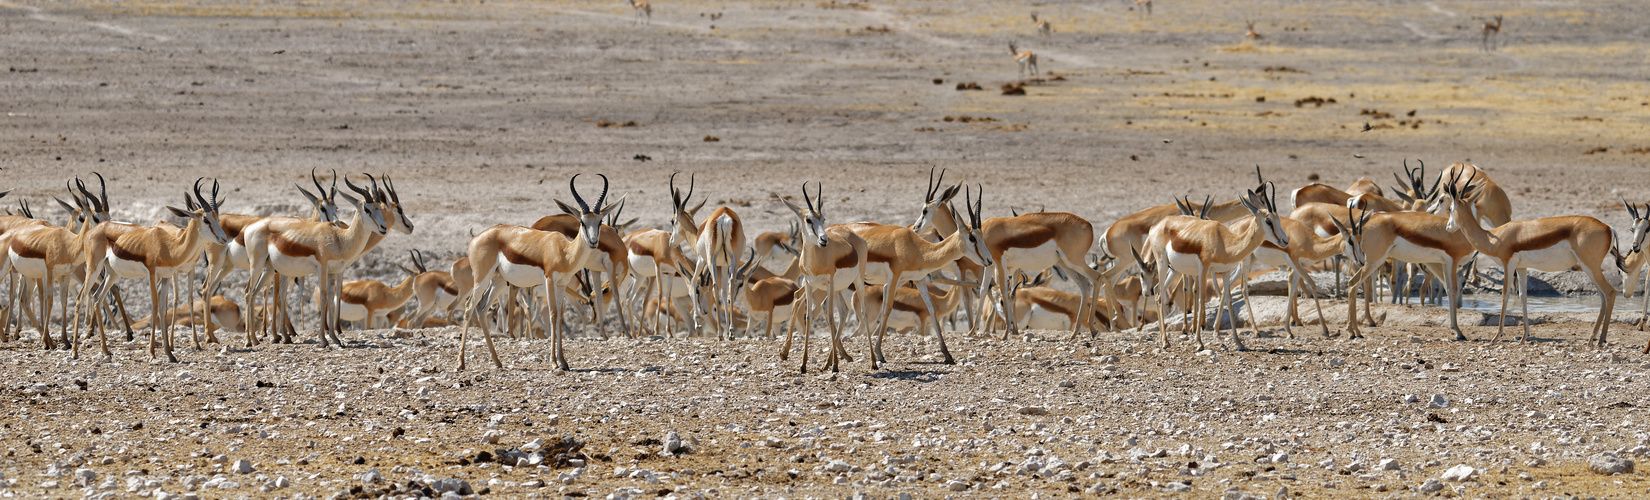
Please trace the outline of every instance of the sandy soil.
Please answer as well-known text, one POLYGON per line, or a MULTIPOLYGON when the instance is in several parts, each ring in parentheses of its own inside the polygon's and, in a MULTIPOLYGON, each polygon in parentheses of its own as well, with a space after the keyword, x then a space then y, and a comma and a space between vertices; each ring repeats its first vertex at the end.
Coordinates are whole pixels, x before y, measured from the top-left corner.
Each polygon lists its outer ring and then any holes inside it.
MULTIPOLYGON (((771 199, 810 179, 825 182, 832 221, 910 222, 930 165, 950 169, 949 179, 984 185, 987 217, 1043 207, 1080 214, 1098 225, 1178 195, 1231 197, 1258 165, 1286 191, 1316 177, 1338 186, 1366 176, 1385 183, 1404 159, 1477 162, 1509 191, 1516 219, 1579 213, 1626 225, 1617 197, 1650 200, 1650 90, 1643 9, 1637 2, 1160 2, 1148 17, 1120 2, 656 2, 652 24, 638 26, 622 2, 132 1, 0 3, 0 34, 6 45, 3 187, 41 207, 74 175, 105 174, 118 218, 151 222, 199 175, 223 180, 231 213, 297 213, 309 169, 392 173, 417 230, 388 238, 357 275, 384 278, 407 249, 457 256, 469 232, 500 223, 524 224, 552 211, 571 173, 605 173, 643 226, 664 224, 670 171, 696 172, 702 197, 737 208, 754 231, 782 230, 791 215, 771 199), (1039 54, 1043 80, 1012 97, 995 89, 1020 80, 1005 48, 1012 41, 1039 54), (1479 50, 1480 17, 1507 16, 1497 51, 1479 50), (1053 19, 1053 37, 1035 35, 1028 11, 1053 19), (1244 41, 1244 20, 1254 20, 1263 40, 1244 41)), ((1607 351, 1584 350, 1585 324, 1557 317, 1528 345, 1442 342, 1434 308, 1411 324, 1372 329, 1370 341, 1251 339, 1255 353, 1158 351, 1144 334, 1108 334, 1095 341, 959 338, 960 366, 932 365, 933 347, 903 339, 893 366, 873 374, 860 361, 834 377, 796 376, 771 342, 573 341, 573 374, 549 371, 542 342, 503 342, 508 369, 452 372, 456 331, 360 333, 351 349, 323 352, 310 345, 181 353, 182 365, 148 364, 139 343, 121 345, 114 365, 69 361, 24 342, 4 346, 4 473, 15 496, 80 496, 73 470, 90 469, 118 495, 195 489, 200 496, 330 495, 362 483, 357 475, 375 467, 387 485, 457 476, 496 493, 607 496, 622 487, 721 496, 1023 496, 1026 489, 1063 496, 1095 487, 1129 496, 1215 496, 1231 487, 1260 496, 1407 496, 1458 464, 1479 472, 1442 490, 1470 496, 1639 495, 1647 491, 1641 474, 1605 477, 1586 471, 1586 457, 1648 444, 1633 411, 1650 403, 1630 387, 1645 373, 1641 334, 1618 331, 1607 351), (585 470, 477 464, 476 453, 568 436, 583 443, 585 470), (223 472, 236 489, 196 484, 246 458, 255 473, 223 472), (696 444, 682 457, 659 456, 668 431, 696 444), (650 470, 659 482, 613 476, 618 468, 650 470), (1021 475, 1013 472, 1056 457, 1068 465, 1021 475), (504 432, 495 445, 478 442, 489 429, 504 432), (1400 470, 1375 471, 1389 457, 1400 470), (41 476, 58 462, 63 477, 41 476), (1436 393, 1449 407, 1426 407, 1436 393)))

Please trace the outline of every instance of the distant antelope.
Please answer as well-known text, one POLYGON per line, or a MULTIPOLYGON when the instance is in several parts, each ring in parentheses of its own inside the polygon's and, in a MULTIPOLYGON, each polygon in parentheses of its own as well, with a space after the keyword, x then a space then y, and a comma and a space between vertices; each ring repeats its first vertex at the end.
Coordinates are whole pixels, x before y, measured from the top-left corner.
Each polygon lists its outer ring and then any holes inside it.
POLYGON ((1037 55, 1031 51, 1019 51, 1015 43, 1010 42, 1009 47, 1011 54, 1016 62, 1019 64, 1020 74, 1025 75, 1029 69, 1030 75, 1034 77, 1038 74, 1037 61, 1037 55))
POLYGON ((1483 26, 1483 37, 1482 42, 1484 51, 1490 51, 1494 49, 1494 45, 1491 41, 1492 37, 1498 37, 1502 24, 1502 15, 1494 15, 1492 21, 1486 21, 1483 26))
POLYGON ((1031 12, 1031 18, 1034 24, 1035 29, 1039 32, 1039 34, 1046 37, 1050 35, 1052 31, 1051 25, 1049 20, 1045 18, 1040 19, 1038 14, 1035 12, 1031 12))
POLYGON ((1255 22, 1251 21, 1246 21, 1247 25, 1247 31, 1244 37, 1249 40, 1259 40, 1263 38, 1263 36, 1255 30, 1255 22))
POLYGON ((1142 15, 1150 15, 1152 12, 1152 0, 1134 0, 1134 5, 1137 11, 1142 15))
POLYGON ((629 0, 629 4, 635 13, 637 23, 651 24, 651 5, 648 1, 629 0))

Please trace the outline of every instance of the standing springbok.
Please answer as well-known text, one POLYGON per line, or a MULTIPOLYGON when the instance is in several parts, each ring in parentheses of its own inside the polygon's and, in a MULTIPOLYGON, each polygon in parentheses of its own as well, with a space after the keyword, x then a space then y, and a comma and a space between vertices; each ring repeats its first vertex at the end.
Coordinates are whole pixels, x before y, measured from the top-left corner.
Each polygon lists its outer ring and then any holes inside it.
POLYGON ((1040 19, 1038 13, 1032 11, 1031 18, 1035 28, 1040 35, 1047 37, 1051 35, 1052 29, 1050 21, 1044 17, 1040 19))
POLYGON ((1503 16, 1498 14, 1493 16, 1492 20, 1484 22, 1482 32, 1482 49, 1487 52, 1494 50, 1495 45, 1492 41, 1492 38, 1499 39, 1499 33, 1501 29, 1503 16))
MULTIPOLYGON (((388 230, 382 205, 375 201, 375 194, 355 185, 345 177, 347 187, 363 195, 363 200, 340 192, 344 200, 355 207, 355 213, 345 228, 331 222, 316 222, 279 218, 265 218, 243 229, 242 238, 251 269, 246 291, 245 322, 249 330, 256 328, 254 316, 258 309, 252 300, 266 284, 266 280, 279 284, 282 278, 293 279, 315 274, 318 278, 320 323, 319 336, 322 348, 334 342, 343 346, 337 327, 339 272, 343 266, 365 252, 372 236, 382 237, 388 230)), ((277 307, 285 301, 277 285, 274 296, 277 307)))
MULTIPOLYGON (((841 224, 861 237, 867 243, 868 259, 862 279, 866 284, 882 284, 897 289, 907 282, 921 282, 916 289, 928 308, 925 312, 931 316, 937 316, 927 289, 930 274, 960 259, 967 259, 981 266, 990 266, 995 262, 981 235, 980 199, 964 200, 970 220, 966 223, 958 219, 952 222, 959 229, 936 244, 922 238, 909 227, 868 223, 841 224)), ((878 312, 876 326, 868 331, 879 336, 884 332, 895 301, 881 301, 882 308, 878 312)), ((937 321, 933 323, 943 361, 947 364, 955 364, 944 339, 943 330, 937 321)), ((879 342, 874 343, 872 368, 876 369, 878 363, 883 361, 879 342)))
MULTIPOLYGON (((234 268, 249 270, 253 267, 247 256, 243 234, 246 228, 259 221, 270 217, 238 214, 220 214, 220 222, 229 240, 227 244, 217 245, 209 242, 206 248, 207 266, 206 281, 202 288, 202 298, 216 295, 222 281, 234 268)), ((292 219, 319 222, 338 222, 336 198, 338 193, 337 186, 338 177, 334 169, 331 190, 324 187, 318 178, 316 170, 312 169, 311 178, 318 192, 312 194, 301 186, 295 185, 312 206, 312 213, 308 219, 292 219)), ((287 315, 276 318, 277 327, 285 331, 284 336, 289 338, 296 334, 287 315)), ((204 316, 207 342, 216 342, 214 316, 204 316)), ((252 328, 243 328, 248 348, 254 343, 252 328)))
MULTIPOLYGON (((1289 238, 1282 228, 1275 207, 1275 196, 1265 191, 1249 190, 1239 201, 1258 222, 1239 235, 1217 221, 1180 216, 1166 218, 1151 230, 1146 239, 1146 248, 1158 268, 1157 274, 1162 280, 1159 290, 1172 291, 1170 285, 1183 275, 1196 278, 1189 284, 1193 289, 1191 297, 1203 297, 1202 287, 1215 267, 1232 267, 1247 258, 1266 240, 1283 249, 1289 248, 1289 238)), ((1201 333, 1206 311, 1201 300, 1194 300, 1196 311, 1193 329, 1199 352, 1204 349, 1201 333)), ((1166 323, 1159 321, 1161 343, 1164 350, 1169 348, 1166 323)), ((1239 338, 1234 320, 1232 337, 1237 350, 1247 350, 1239 338)), ((1229 297, 1223 295, 1220 300, 1230 310, 1229 297)), ((1164 317, 1163 301, 1159 301, 1159 318, 1164 317)))
POLYGON ((1014 42, 1009 42, 1010 53, 1019 66, 1019 74, 1023 76, 1027 74, 1028 70, 1031 77, 1035 78, 1039 73, 1037 66, 1037 57, 1035 53, 1029 50, 1024 51, 1020 51, 1014 42))
POLYGON ((639 24, 643 23, 647 24, 651 24, 651 14, 652 10, 651 5, 648 1, 642 0, 628 0, 630 6, 633 10, 635 14, 635 21, 639 24))
POLYGON ((482 304, 488 297, 502 294, 505 284, 530 289, 543 284, 548 295, 548 316, 540 316, 543 328, 550 330, 552 339, 552 357, 559 370, 570 370, 562 348, 563 328, 562 306, 559 295, 591 254, 598 252, 601 221, 617 204, 604 205, 609 185, 606 176, 598 174, 604 184, 594 207, 586 203, 576 189, 576 174, 569 181, 570 190, 579 206, 576 210, 557 199, 556 203, 566 212, 577 214, 580 221, 578 233, 571 239, 557 232, 537 230, 521 226, 499 225, 487 229, 471 239, 468 246, 468 255, 474 274, 475 289, 471 291, 460 340, 458 371, 465 370, 468 331, 472 321, 479 325, 495 367, 503 368, 495 349, 486 320, 476 321, 482 304))
POLYGON ((670 188, 673 200, 674 216, 672 220, 673 235, 677 241, 692 241, 690 246, 700 258, 699 265, 705 267, 711 274, 715 288, 711 296, 714 300, 712 320, 716 322, 717 334, 723 338, 731 338, 733 333, 731 318, 733 287, 737 285, 732 276, 740 264, 738 257, 744 253, 747 245, 743 225, 737 213, 729 207, 719 207, 700 223, 695 223, 687 205, 693 192, 696 176, 690 177, 690 188, 684 196, 673 184, 676 173, 672 173, 670 188))
MULTIPOLYGON (((601 224, 599 228, 598 245, 599 252, 589 254, 581 265, 583 270, 602 273, 615 283, 620 283, 631 274, 629 255, 626 243, 616 228, 610 224, 601 224)), ((535 230, 558 232, 572 240, 581 228, 581 221, 576 211, 542 217, 529 226, 535 230)), ((606 325, 600 318, 606 311, 606 304, 600 293, 591 298, 598 332, 603 339, 607 338, 606 325)), ((616 308, 622 333, 632 338, 636 337, 629 325, 624 304, 617 301, 616 308)), ((623 199, 615 203, 614 218, 623 210, 623 199)), ((563 204, 563 210, 572 209, 563 204)))
MULTIPOLYGON (((1624 198, 1622 201, 1632 219, 1632 230, 1629 240, 1630 244, 1625 254, 1617 252, 1615 256, 1618 268, 1622 272, 1623 298, 1630 299, 1634 293, 1640 272, 1650 260, 1650 252, 1645 252, 1644 243, 1647 235, 1650 231, 1650 203, 1646 204, 1643 213, 1634 204, 1628 204, 1624 198)), ((1650 271, 1644 274, 1644 287, 1646 291, 1641 309, 1641 318, 1637 325, 1638 331, 1645 331, 1650 320, 1650 271)))
MULTIPOLYGON (((823 309, 831 335, 831 346, 826 367, 834 372, 840 371, 839 358, 851 362, 841 342, 840 325, 836 318, 837 293, 851 285, 863 286, 862 281, 869 256, 866 242, 855 233, 843 227, 827 227, 822 210, 824 201, 821 185, 816 188, 817 203, 808 195, 805 181, 802 192, 807 209, 799 208, 787 199, 779 198, 798 218, 802 224, 801 267, 804 278, 803 289, 797 293, 807 298, 804 317, 799 321, 793 320, 793 329, 802 328, 804 339, 802 349, 801 372, 805 373, 810 350, 809 346, 815 289, 820 292, 823 309)), ((868 317, 860 310, 860 330, 866 334, 868 347, 874 351, 870 332, 864 328, 868 317)), ((781 360, 788 358, 792 337, 789 332, 781 354, 781 360)))
POLYGON ((1431 272, 1445 281, 1449 304, 1450 328, 1456 335, 1455 340, 1468 340, 1458 326, 1457 315, 1461 283, 1458 274, 1459 268, 1474 251, 1472 244, 1458 232, 1448 229, 1449 218, 1421 212, 1364 212, 1345 207, 1347 215, 1344 222, 1339 218, 1330 218, 1329 222, 1345 235, 1343 254, 1350 256, 1357 269, 1347 282, 1348 310, 1347 330, 1351 339, 1363 337, 1357 323, 1356 292, 1359 285, 1374 276, 1381 264, 1389 258, 1429 267, 1431 272))
MULTIPOLYGON (((161 277, 175 275, 183 263, 195 263, 206 239, 223 245, 227 240, 219 221, 218 182, 214 181, 210 201, 200 193, 202 178, 194 184, 194 197, 200 208, 190 211, 167 206, 175 216, 188 218, 190 223, 181 231, 169 231, 163 228, 116 222, 105 222, 93 227, 85 237, 86 265, 85 280, 78 298, 82 313, 87 312, 89 324, 97 328, 104 358, 112 360, 112 353, 108 350, 106 334, 100 317, 101 309, 87 304, 104 304, 113 281, 119 278, 147 279, 151 296, 151 311, 165 311, 157 283, 161 277), (97 297, 91 297, 94 287, 100 290, 97 297), (105 270, 109 271, 107 278, 99 278, 105 270), (103 287, 94 286, 104 280, 103 287)), ((158 321, 151 325, 149 355, 154 359, 157 340, 161 341, 167 360, 176 362, 169 328, 164 333, 158 321)), ((80 313, 76 314, 75 328, 78 332, 80 313)), ((78 357, 78 342, 74 342, 75 356, 78 357)))
MULTIPOLYGON (((1456 176, 1444 188, 1443 201, 1449 205, 1449 219, 1446 229, 1463 235, 1477 251, 1498 261, 1505 272, 1498 330, 1491 342, 1498 341, 1504 331, 1507 296, 1513 282, 1518 283, 1523 310, 1524 335, 1519 342, 1527 340, 1529 333, 1528 308, 1528 269, 1547 271, 1564 271, 1580 265, 1600 291, 1602 304, 1592 328, 1589 344, 1597 339, 1596 347, 1603 348, 1607 339, 1608 325, 1615 302, 1615 290, 1603 274, 1603 262, 1613 249, 1613 234, 1609 226, 1595 218, 1587 216, 1564 216, 1514 221, 1486 231, 1473 216, 1467 200, 1472 200, 1480 186, 1470 176, 1463 184, 1456 176)), ((1645 351, 1650 354, 1650 343, 1645 351)))

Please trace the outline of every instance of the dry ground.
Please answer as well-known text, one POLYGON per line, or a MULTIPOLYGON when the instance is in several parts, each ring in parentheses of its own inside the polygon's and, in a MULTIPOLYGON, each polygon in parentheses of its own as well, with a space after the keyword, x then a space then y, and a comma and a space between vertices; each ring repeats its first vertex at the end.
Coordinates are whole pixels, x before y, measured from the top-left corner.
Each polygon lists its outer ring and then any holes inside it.
MULTIPOLYGON (((389 237, 359 275, 384 278, 406 249, 456 256, 470 231, 499 223, 526 223, 551 211, 571 173, 606 173, 642 225, 663 225, 669 172, 697 172, 700 197, 737 207, 754 231, 781 230, 789 216, 769 193, 793 194, 802 180, 824 181, 832 220, 911 221, 930 165, 984 188, 987 216, 1041 207, 1078 213, 1099 225, 1178 195, 1233 197, 1257 164, 1286 191, 1316 177, 1338 186, 1365 176, 1384 182, 1406 157, 1438 166, 1469 160, 1490 170, 1511 195, 1517 219, 1578 213, 1625 225, 1617 196, 1650 200, 1650 99, 1644 9, 1636 2, 1159 2, 1151 17, 1128 10, 1129 2, 656 2, 652 25, 636 25, 622 2, 138 1, 0 3, 5 189, 42 207, 69 176, 105 173, 118 217, 149 222, 198 175, 223 179, 231 212, 293 213, 301 202, 290 186, 313 169, 394 174, 417 232, 389 237), (1045 75, 1018 97, 995 90, 1017 81, 1007 42, 1038 52, 1045 75), (1507 16, 1498 51, 1479 50, 1480 17, 1507 16), (1048 39, 1031 30, 1030 9, 1054 21, 1048 39), (1244 20, 1255 20, 1263 40, 1243 41, 1244 20)), ((1642 473, 1609 478, 1586 472, 1586 456, 1644 446, 1641 335, 1622 335, 1604 352, 1584 350, 1585 322, 1540 325, 1533 345, 1444 342, 1434 321, 1372 329, 1372 341, 1252 339, 1253 353, 1158 351, 1144 334, 1108 334, 1092 341, 954 339, 963 365, 932 365, 933 347, 901 339, 889 369, 868 373, 862 360, 838 376, 795 376, 771 342, 573 341, 574 373, 548 371, 542 342, 503 342, 507 369, 453 373, 454 330, 429 331, 409 340, 367 331, 348 350, 321 352, 311 345, 183 353, 183 365, 148 364, 138 344, 122 344, 114 365, 62 359, 22 342, 4 346, 4 473, 15 496, 81 496, 71 471, 86 467, 123 497, 158 488, 176 494, 245 458, 257 472, 226 475, 238 488, 201 490, 200 496, 332 495, 373 467, 389 482, 457 476, 498 493, 608 495, 621 487, 729 497, 938 495, 1021 497, 1029 490, 1070 496, 1099 484, 1125 496, 1215 496, 1231 487, 1271 497, 1282 485, 1301 497, 1405 495, 1460 463, 1482 472, 1442 493, 1478 496, 1645 495, 1642 473), (568 435, 585 444, 588 469, 459 465, 484 451, 568 435), (683 458, 657 455, 669 430, 696 444, 683 458), (1025 468, 1030 456, 1067 463, 1037 475, 992 472, 1025 468), (613 476, 616 467, 651 470, 658 482, 613 476), (488 430, 503 431, 496 446, 477 441, 488 430), (1396 459, 1399 471, 1373 471, 1384 458, 1396 459), (1426 408, 1435 393, 1449 408, 1426 408), (42 477, 57 462, 66 476, 42 477)))

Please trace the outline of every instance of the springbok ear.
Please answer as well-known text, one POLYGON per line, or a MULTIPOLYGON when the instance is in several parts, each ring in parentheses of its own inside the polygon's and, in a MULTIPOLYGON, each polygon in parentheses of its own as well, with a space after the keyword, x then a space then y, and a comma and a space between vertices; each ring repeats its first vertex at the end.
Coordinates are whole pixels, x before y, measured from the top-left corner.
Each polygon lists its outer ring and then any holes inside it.
POLYGON ((621 209, 628 194, 620 196, 622 197, 613 203, 611 203, 604 207, 599 207, 599 212, 603 217, 615 212, 615 209, 621 209))
POLYGON ((781 202, 793 212, 799 218, 805 218, 800 208, 796 206, 790 201, 784 198, 778 198, 781 202))
POLYGON ((165 207, 174 215, 180 217, 194 217, 197 215, 195 213, 170 206, 165 207))
POLYGON ((573 215, 575 216, 580 215, 580 211, 577 209, 559 200, 553 200, 564 214, 573 215))
POLYGON ((957 184, 946 189, 940 198, 940 202, 948 202, 960 192, 962 184, 957 184))
POLYGON ((1340 234, 1344 235, 1351 236, 1351 231, 1341 222, 1337 219, 1331 218, 1330 220, 1340 234))
POLYGON ((360 200, 349 194, 344 192, 340 192, 336 194, 344 200, 350 204, 360 210, 362 204, 360 200))
POLYGON ((1406 203, 1413 203, 1414 199, 1408 195, 1401 189, 1395 186, 1392 190, 1395 195, 1401 200, 1406 203))

